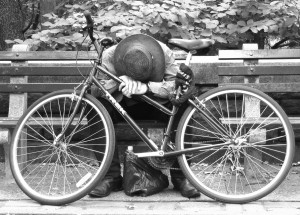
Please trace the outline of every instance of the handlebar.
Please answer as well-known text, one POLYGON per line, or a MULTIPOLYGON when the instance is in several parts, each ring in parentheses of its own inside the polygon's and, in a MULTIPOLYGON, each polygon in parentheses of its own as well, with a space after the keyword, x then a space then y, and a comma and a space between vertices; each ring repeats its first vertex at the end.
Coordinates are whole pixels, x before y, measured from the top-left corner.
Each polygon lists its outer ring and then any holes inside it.
POLYGON ((84 15, 86 19, 87 23, 87 26, 88 28, 93 27, 93 21, 91 15, 92 14, 88 11, 84 11, 84 15))
POLYGON ((84 10, 84 15, 86 19, 87 25, 87 29, 89 36, 97 51, 100 56, 102 55, 103 47, 107 47, 113 45, 113 44, 117 44, 117 41, 109 37, 102 38, 99 42, 94 38, 93 34, 94 22, 91 16, 91 15, 90 11, 86 10, 85 12, 84 10))
POLYGON ((95 38, 93 36, 93 25, 94 23, 92 19, 91 14, 90 12, 86 10, 85 12, 84 10, 84 15, 86 19, 87 23, 87 28, 89 36, 92 42, 96 41, 95 40, 95 38))

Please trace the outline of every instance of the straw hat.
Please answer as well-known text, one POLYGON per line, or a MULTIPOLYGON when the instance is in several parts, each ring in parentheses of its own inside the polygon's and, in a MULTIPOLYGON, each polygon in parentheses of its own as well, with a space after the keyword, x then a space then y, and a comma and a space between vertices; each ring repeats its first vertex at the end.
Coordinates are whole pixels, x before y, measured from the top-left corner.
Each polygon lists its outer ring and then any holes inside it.
POLYGON ((126 75, 136 80, 143 81, 149 81, 158 82, 162 81, 164 75, 165 69, 165 60, 164 53, 159 43, 153 38, 147 35, 141 34, 136 34, 128 37, 123 40, 118 44, 114 53, 114 66, 116 71, 119 76, 126 75))

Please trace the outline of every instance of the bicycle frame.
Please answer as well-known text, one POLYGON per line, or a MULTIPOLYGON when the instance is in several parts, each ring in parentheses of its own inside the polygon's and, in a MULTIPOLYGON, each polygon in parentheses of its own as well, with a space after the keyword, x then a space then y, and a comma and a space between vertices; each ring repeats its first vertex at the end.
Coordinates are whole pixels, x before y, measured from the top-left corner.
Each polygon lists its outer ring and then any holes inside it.
MULTIPOLYGON (((54 145, 60 141, 65 132, 71 124, 80 105, 81 100, 86 92, 93 84, 99 88, 103 94, 103 97, 109 101, 113 106, 122 116, 132 128, 140 137, 147 145, 152 151, 152 152, 135 153, 137 157, 166 157, 182 155, 183 154, 200 150, 229 145, 233 143, 231 139, 223 128, 215 122, 215 120, 205 113, 203 103, 196 98, 190 99, 189 98, 188 103, 197 109, 202 115, 207 122, 211 124, 214 129, 218 132, 228 137, 229 141, 219 144, 214 144, 210 145, 191 148, 180 150, 165 152, 167 145, 170 140, 170 136, 175 116, 179 108, 173 105, 171 110, 147 96, 145 95, 135 95, 140 98, 149 104, 153 106, 169 116, 169 120, 165 131, 161 147, 159 148, 145 133, 131 117, 115 99, 104 87, 95 76, 98 71, 102 72, 120 84, 122 81, 121 79, 111 73, 101 66, 101 54, 99 54, 98 60, 95 60, 94 65, 88 77, 85 81, 79 95, 75 95, 77 99, 78 99, 73 112, 64 128, 54 141, 54 145)), ((188 64, 192 57, 192 53, 189 53, 185 63, 188 64)), ((98 47, 102 54, 103 46, 98 47)), ((181 90, 180 87, 177 91, 177 96, 181 90)))

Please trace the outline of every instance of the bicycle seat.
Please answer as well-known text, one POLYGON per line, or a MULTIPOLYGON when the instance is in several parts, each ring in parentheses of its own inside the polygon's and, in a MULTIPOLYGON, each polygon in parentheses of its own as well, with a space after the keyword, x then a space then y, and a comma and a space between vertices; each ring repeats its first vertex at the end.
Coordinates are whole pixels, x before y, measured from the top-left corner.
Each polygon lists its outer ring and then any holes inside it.
POLYGON ((185 39, 175 39, 173 38, 167 42, 179 48, 181 48, 190 51, 194 50, 198 50, 206 48, 210 46, 214 43, 214 41, 209 39, 195 39, 191 40, 185 39))

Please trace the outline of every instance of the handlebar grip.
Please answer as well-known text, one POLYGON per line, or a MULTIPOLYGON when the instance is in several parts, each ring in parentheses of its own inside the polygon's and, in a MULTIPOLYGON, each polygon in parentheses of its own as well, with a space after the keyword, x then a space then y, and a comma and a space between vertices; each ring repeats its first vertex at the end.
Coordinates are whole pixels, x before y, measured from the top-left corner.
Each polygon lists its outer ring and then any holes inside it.
POLYGON ((93 27, 93 20, 91 16, 91 13, 90 12, 86 10, 85 12, 84 10, 84 15, 86 19, 87 23, 87 27, 89 28, 93 27))

